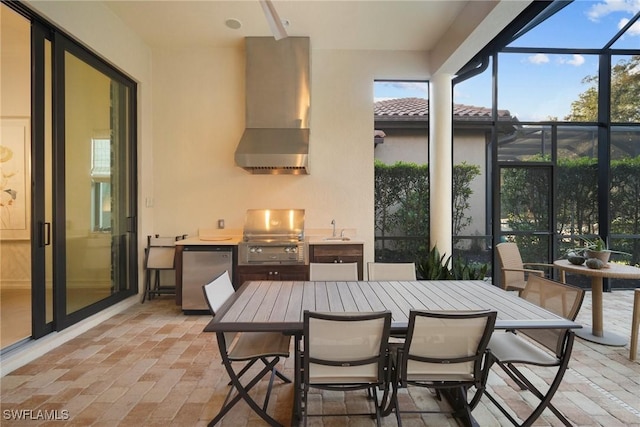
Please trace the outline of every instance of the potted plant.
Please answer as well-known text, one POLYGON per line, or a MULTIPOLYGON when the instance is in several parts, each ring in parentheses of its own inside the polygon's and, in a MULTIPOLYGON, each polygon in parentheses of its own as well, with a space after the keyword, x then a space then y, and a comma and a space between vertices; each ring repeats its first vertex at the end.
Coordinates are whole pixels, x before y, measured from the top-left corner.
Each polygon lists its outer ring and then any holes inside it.
MULTIPOLYGON (((604 267, 607 264, 610 258, 611 253, 615 253, 629 255, 628 253, 609 249, 604 240, 599 235, 592 239, 580 236, 579 238, 585 242, 585 246, 572 251, 577 255, 581 254, 587 261, 590 259, 599 259, 604 267)), ((590 268, 596 268, 597 263, 592 267, 588 264, 587 264, 590 268)))

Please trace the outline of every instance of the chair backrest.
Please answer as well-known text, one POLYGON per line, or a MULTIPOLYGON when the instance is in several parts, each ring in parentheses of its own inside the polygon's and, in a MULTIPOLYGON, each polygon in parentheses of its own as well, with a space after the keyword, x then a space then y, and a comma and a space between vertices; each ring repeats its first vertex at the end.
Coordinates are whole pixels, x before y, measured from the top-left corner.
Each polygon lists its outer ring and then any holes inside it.
POLYGON ((495 324, 497 313, 489 310, 471 311, 425 311, 411 310, 410 314, 406 341, 403 348, 400 372, 402 382, 411 381, 465 381, 476 383, 482 380, 483 362, 487 346, 495 324))
POLYGON ((228 271, 227 270, 209 283, 203 286, 204 297, 213 316, 227 300, 230 296, 234 294, 235 290, 229 276, 228 271))
POLYGON ((333 384, 382 383, 384 379, 391 320, 390 311, 363 313, 321 313, 304 310, 304 368, 305 384, 333 384))
POLYGON ((175 268, 175 247, 176 237, 147 236, 147 247, 145 250, 145 269, 162 269, 169 270, 175 268))
POLYGON ((309 263, 310 279, 312 281, 358 281, 358 272, 357 263, 309 263))
POLYGON ((508 271, 504 269, 524 269, 523 263, 517 244, 510 242, 504 242, 496 245, 497 258, 500 264, 501 272, 501 287, 504 289, 511 289, 515 288, 522 289, 526 284, 524 271, 508 271))
POLYGON ((375 280, 416 280, 416 270, 415 263, 383 263, 369 262, 367 266, 368 272, 368 279, 372 281, 375 280))
MULTIPOLYGON (((530 275, 527 284, 519 296, 524 299, 545 309, 557 315, 570 320, 575 320, 583 301, 585 293, 583 289, 570 285, 561 283, 534 275, 530 275)), ((562 329, 536 329, 524 330, 518 332, 526 335, 547 348, 551 351, 555 352, 556 356, 561 357, 564 350, 566 330, 562 329)))

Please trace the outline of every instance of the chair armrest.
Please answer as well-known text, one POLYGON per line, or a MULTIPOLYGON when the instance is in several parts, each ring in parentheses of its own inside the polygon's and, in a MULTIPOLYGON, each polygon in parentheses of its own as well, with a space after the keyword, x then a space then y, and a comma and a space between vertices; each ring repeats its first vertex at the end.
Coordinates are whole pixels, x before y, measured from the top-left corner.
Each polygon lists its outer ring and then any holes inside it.
POLYGON ((524 269, 506 268, 502 268, 503 271, 515 271, 529 273, 537 274, 541 276, 544 276, 544 271, 540 270, 530 269, 524 269))
MULTIPOLYGON (((567 282, 566 281, 565 277, 565 271, 557 266, 552 264, 538 263, 523 263, 523 266, 539 266, 556 269, 559 270, 560 274, 560 281, 563 283, 567 282)), ((545 276, 544 275, 539 273, 534 273, 536 274, 540 274, 541 276, 545 276)), ((537 271, 542 271, 540 270, 534 270, 537 271)))
POLYGON ((540 263, 523 263, 523 266, 537 266, 546 267, 557 268, 557 266, 552 265, 554 264, 540 263))

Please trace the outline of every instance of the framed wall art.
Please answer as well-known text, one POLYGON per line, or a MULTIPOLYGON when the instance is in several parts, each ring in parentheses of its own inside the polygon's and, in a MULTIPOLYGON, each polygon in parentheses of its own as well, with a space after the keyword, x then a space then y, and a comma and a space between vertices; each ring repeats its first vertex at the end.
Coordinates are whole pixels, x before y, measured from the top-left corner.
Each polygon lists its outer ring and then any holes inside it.
POLYGON ((10 118, 1 117, 0 122, 0 239, 7 240, 24 240, 30 238, 30 122, 28 117, 10 118))

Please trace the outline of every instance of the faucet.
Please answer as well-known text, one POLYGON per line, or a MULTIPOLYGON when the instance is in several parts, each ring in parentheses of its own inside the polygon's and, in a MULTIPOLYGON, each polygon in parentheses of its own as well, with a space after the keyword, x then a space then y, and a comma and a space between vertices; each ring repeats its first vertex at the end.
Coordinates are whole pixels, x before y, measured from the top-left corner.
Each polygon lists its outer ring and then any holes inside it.
POLYGON ((335 224, 336 226, 335 219, 332 219, 331 224, 333 229, 332 232, 332 237, 336 237, 336 231, 335 224))

